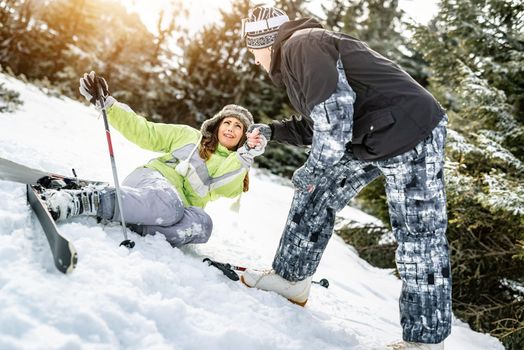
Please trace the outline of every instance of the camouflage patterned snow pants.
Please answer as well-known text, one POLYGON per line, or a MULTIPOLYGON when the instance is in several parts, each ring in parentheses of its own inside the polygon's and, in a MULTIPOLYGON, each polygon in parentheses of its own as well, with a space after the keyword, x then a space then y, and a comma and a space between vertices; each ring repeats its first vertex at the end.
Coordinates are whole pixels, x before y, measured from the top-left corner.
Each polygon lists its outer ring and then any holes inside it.
POLYGON ((355 159, 351 151, 347 151, 341 161, 327 170, 312 193, 296 192, 282 237, 272 266, 278 274, 291 281, 301 280, 314 274, 333 231, 335 216, 360 190, 380 175, 384 174, 391 223, 398 246, 396 253, 396 262, 402 282, 400 301, 400 314, 404 340, 414 342, 439 343, 449 335, 451 328, 451 279, 448 242, 445 234, 447 225, 446 201, 443 172, 447 117, 444 118, 432 133, 412 150, 389 159, 377 161, 362 161, 355 159))

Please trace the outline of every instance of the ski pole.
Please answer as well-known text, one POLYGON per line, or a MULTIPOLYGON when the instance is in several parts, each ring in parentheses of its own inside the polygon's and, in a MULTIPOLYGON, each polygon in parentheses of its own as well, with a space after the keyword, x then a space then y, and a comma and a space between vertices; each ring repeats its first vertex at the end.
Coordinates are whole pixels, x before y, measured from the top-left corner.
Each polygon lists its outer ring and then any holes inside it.
POLYGON ((126 226, 124 218, 120 189, 117 172, 115 159, 112 144, 110 131, 105 108, 103 101, 102 94, 102 89, 99 85, 97 79, 96 81, 100 97, 99 101, 102 111, 105 127, 106 136, 108 144, 109 152, 112 168, 113 177, 115 185, 117 201, 117 204, 119 208, 123 235, 125 240, 120 243, 120 246, 124 246, 131 250, 135 246, 135 242, 127 238, 126 226))
MULTIPOLYGON (((224 263, 213 260, 209 258, 204 258, 202 262, 206 262, 209 266, 213 266, 220 270, 229 278, 235 281, 237 281, 239 278, 235 271, 246 271, 247 269, 246 267, 233 265, 228 263, 224 263)), ((312 281, 312 284, 318 284, 325 288, 329 288, 329 281, 324 278, 319 281, 312 281)))

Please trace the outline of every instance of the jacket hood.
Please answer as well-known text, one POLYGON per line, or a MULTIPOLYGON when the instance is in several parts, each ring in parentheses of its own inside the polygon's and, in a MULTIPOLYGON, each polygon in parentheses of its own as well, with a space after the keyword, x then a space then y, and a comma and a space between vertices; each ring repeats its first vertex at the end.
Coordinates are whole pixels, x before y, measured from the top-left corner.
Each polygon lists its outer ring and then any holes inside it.
POLYGON ((313 18, 304 18, 302 19, 286 22, 281 25, 274 43, 272 47, 272 54, 269 74, 274 84, 280 87, 283 87, 281 72, 280 68, 281 62, 281 49, 283 45, 293 34, 295 32, 299 30, 311 28, 323 28, 320 22, 313 18))

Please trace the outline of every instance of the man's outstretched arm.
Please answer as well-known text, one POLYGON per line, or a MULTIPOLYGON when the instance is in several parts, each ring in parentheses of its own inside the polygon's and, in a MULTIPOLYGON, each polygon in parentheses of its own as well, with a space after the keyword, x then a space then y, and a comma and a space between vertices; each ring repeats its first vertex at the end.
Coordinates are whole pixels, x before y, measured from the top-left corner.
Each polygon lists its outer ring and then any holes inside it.
POLYGON ((307 117, 293 115, 291 118, 280 121, 274 121, 269 124, 254 124, 249 127, 248 132, 248 143, 250 147, 258 146, 258 136, 252 134, 253 130, 259 129, 261 135, 264 135, 266 139, 296 146, 308 146, 312 144, 313 130, 313 122, 311 118, 307 117))

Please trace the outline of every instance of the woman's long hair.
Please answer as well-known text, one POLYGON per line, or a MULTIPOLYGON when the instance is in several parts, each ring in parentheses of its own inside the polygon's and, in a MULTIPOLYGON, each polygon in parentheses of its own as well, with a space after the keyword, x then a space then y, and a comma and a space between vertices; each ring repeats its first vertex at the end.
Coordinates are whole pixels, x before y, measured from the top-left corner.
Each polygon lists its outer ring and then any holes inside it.
MULTIPOLYGON (((202 137, 198 151, 201 158, 207 161, 215 152, 217 148, 219 143, 218 136, 218 129, 221 124, 223 119, 220 122, 216 123, 210 137, 202 137)), ((247 192, 249 189, 249 175, 247 172, 243 182, 243 192, 247 192)), ((235 150, 246 142, 247 138, 244 132, 235 150)), ((234 115, 230 117, 235 117, 234 115)))

